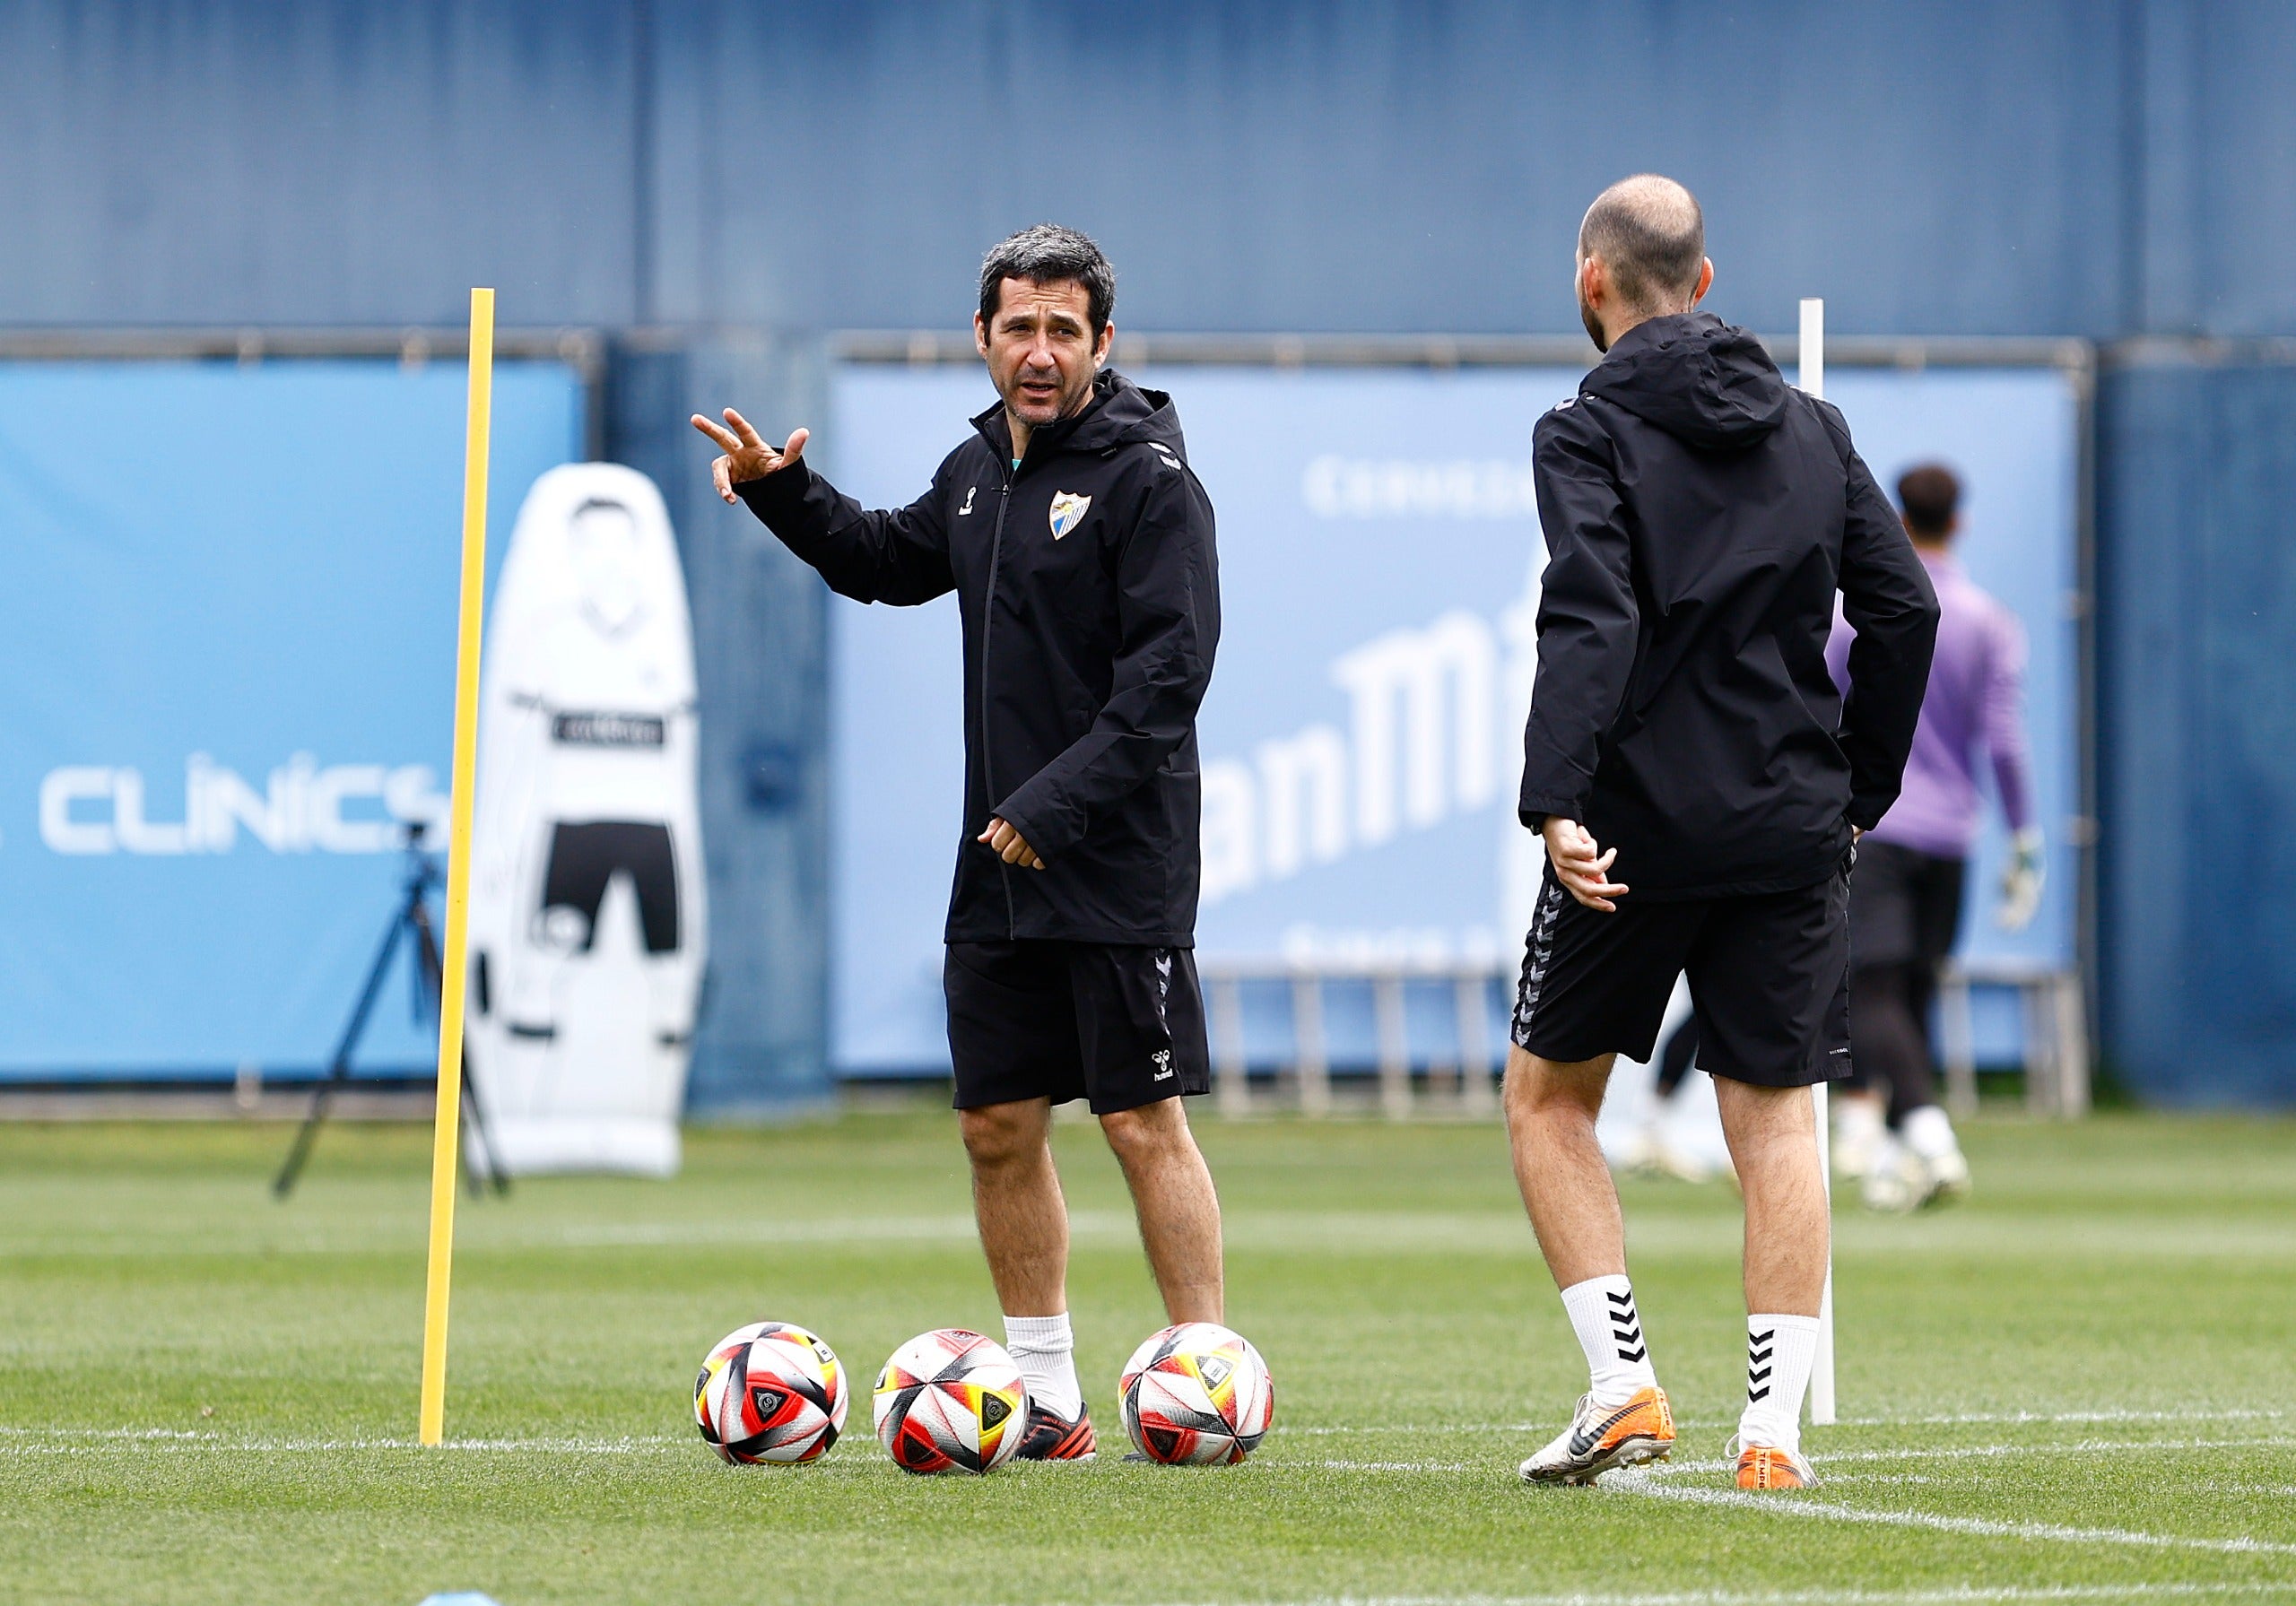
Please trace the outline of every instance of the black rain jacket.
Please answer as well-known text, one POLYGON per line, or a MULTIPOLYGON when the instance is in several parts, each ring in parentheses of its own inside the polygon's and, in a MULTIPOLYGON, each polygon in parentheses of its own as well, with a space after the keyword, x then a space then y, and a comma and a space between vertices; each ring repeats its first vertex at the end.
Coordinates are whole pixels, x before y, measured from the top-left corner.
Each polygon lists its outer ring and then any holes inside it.
POLYGON ((946 457, 924 496, 900 511, 866 512, 804 463, 735 487, 752 511, 839 594, 863 602, 919 604, 955 589, 962 623, 966 771, 963 828, 945 933, 949 942, 1037 938, 1191 947, 1198 900, 1200 786, 1195 718, 1212 671, 1220 619, 1213 507, 1190 469, 1172 400, 1104 369, 1084 412, 1034 431, 1017 471, 1002 404, 974 418, 975 433, 946 457), (1047 864, 1043 871, 1012 866, 977 838, 993 815, 1009 821, 1047 864))
POLYGON ((1533 439, 1537 501, 1549 555, 1538 618, 1538 663, 1519 803, 1523 821, 1535 829, 1550 814, 1577 820, 1618 857, 1611 873, 1640 901, 1760 894, 1819 883, 1842 867, 1854 827, 1872 829, 1897 796, 1926 689, 1939 609, 1923 566, 1835 408, 1788 386, 1756 338, 1705 313, 1656 317, 1627 332, 1570 399, 1541 419, 1533 439), (1854 629, 1847 699, 1838 695, 1824 662, 1837 588, 1854 629))

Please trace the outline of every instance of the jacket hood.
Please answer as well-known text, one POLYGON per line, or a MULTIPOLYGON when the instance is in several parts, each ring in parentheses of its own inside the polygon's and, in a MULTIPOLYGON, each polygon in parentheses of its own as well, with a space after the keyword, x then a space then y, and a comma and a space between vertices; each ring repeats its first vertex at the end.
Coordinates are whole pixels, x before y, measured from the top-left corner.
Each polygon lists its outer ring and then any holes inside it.
POLYGON ((1781 424, 1787 404, 1787 386, 1775 363, 1755 336, 1708 313, 1691 313, 1654 317, 1628 331, 1580 384, 1580 394, 1609 402, 1694 447, 1714 451, 1743 449, 1766 438, 1781 424))
MULTIPOLYGON (((1186 449, 1177 412, 1170 394, 1141 387, 1110 368, 1095 376, 1091 399, 1080 414, 1031 432, 1030 456, 1039 460, 1057 449, 1106 456, 1131 444, 1157 442, 1185 460, 1186 449)), ((1009 456, 1009 428, 1001 402, 973 419, 978 429, 1009 456)))

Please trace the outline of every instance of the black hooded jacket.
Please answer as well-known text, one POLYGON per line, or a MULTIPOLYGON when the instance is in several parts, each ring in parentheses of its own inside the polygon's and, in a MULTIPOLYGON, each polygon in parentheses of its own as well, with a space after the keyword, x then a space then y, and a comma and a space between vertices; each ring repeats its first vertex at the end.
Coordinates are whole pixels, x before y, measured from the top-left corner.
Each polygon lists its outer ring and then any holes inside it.
POLYGON ((963 828, 946 929, 950 942, 1038 938, 1190 947, 1198 900, 1200 786, 1194 718, 1209 681, 1220 625, 1213 508, 1190 469, 1171 398, 1103 370, 1083 412, 1033 431, 1017 470, 1001 404, 974 418, 975 432, 946 457, 923 497, 899 511, 867 512, 800 462, 735 488, 752 511, 838 593, 862 602, 919 604, 955 589, 962 624, 966 773, 963 828), (1011 866, 977 838, 993 815, 1011 823, 1047 864, 1041 871, 1011 866))
POLYGON ((1855 451, 1839 411, 1788 386, 1756 339, 1709 314, 1655 317, 1627 332, 1570 399, 1541 419, 1533 441, 1536 492, 1549 556, 1538 619, 1540 649, 1520 797, 1521 818, 1535 829, 1551 814, 1579 820, 1617 858, 1611 873, 1639 901, 1757 894, 1816 884, 1842 866, 1853 827, 1872 829, 1897 796, 1926 685, 1939 605, 1895 512, 1855 451), (1837 590, 1854 629, 1847 699, 1838 695, 1824 662, 1837 590))

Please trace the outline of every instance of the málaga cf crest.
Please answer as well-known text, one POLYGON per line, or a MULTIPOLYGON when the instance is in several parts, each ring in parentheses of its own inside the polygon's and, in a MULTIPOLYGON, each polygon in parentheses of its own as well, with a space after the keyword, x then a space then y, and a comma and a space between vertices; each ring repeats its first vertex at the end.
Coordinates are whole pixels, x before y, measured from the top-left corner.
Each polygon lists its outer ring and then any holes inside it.
POLYGON ((1052 534, 1057 541, 1072 531, 1082 520, 1089 509, 1092 499, 1089 496, 1062 491, 1055 494, 1050 503, 1049 522, 1052 534))

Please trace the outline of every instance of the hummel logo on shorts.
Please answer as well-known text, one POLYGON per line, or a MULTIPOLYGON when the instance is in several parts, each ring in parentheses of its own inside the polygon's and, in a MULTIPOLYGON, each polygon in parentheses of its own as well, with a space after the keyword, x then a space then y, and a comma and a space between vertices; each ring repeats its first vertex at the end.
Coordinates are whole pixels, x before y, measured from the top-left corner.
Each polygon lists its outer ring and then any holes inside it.
POLYGON ((1171 1064, 1171 1050, 1157 1050, 1151 1058, 1158 1067, 1152 1080, 1158 1081, 1170 1079, 1175 1073, 1171 1064))

